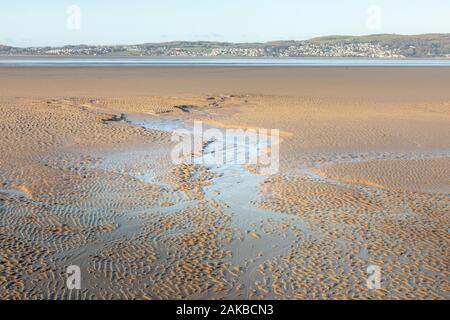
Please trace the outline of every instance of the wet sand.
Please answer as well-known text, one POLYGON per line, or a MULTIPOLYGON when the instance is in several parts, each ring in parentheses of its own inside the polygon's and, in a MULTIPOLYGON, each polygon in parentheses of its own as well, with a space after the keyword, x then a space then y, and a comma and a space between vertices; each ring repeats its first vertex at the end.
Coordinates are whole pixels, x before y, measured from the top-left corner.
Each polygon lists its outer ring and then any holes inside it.
POLYGON ((424 68, 114 68, 86 69, 38 68, 0 68, 1 149, 0 170, 0 297, 6 299, 344 299, 449 299, 448 227, 449 223, 450 95, 446 87, 450 80, 450 69, 424 68), (198 119, 216 128, 267 128, 280 129, 280 171, 274 175, 259 175, 246 166, 211 166, 199 164, 173 164, 170 158, 172 129, 198 119), (82 290, 68 290, 65 285, 67 265, 80 265, 82 272, 82 290), (381 289, 369 290, 366 285, 368 265, 378 265, 381 269, 381 289))
POLYGON ((111 68, 2 68, 0 78, 1 96, 30 96, 34 97, 65 96, 92 96, 96 97, 165 95, 184 94, 252 94, 354 98, 403 101, 436 99, 441 100, 449 99, 448 83, 450 82, 450 68, 404 67, 370 67, 318 67, 314 68, 302 67, 244 67, 188 68, 166 67, 131 68, 125 67, 111 68))

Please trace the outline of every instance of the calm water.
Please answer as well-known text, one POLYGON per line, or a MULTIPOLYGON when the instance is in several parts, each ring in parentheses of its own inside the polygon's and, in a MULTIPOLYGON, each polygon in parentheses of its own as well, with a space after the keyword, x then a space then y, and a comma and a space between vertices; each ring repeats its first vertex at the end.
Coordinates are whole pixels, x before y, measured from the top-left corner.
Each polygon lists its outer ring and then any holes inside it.
POLYGON ((127 58, 89 58, 43 57, 0 57, 0 67, 178 67, 244 67, 280 67, 284 66, 303 67, 388 67, 450 67, 450 59, 385 59, 357 59, 341 58, 337 59, 329 58, 127 58))

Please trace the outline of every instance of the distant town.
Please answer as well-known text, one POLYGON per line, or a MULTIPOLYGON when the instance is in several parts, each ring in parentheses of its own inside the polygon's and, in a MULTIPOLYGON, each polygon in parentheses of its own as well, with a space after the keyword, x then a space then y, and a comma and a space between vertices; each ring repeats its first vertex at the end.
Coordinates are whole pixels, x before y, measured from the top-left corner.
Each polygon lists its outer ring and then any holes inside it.
POLYGON ((21 55, 32 56, 110 56, 181 57, 351 57, 396 59, 403 58, 450 58, 450 34, 430 34, 410 36, 383 34, 381 35, 359 36, 332 36, 316 38, 302 41, 278 41, 263 43, 233 43, 200 41, 196 42, 180 42, 152 43, 133 45, 117 45, 107 46, 85 45, 71 45, 60 47, 31 47, 23 48, 0 45, 0 56, 17 56, 21 55))

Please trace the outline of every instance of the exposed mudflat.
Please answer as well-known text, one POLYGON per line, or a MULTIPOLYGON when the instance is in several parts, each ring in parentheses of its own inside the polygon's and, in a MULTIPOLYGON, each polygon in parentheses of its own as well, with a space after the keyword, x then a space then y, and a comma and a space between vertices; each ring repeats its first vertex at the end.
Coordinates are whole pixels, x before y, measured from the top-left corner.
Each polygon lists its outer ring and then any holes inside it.
MULTIPOLYGON (((32 97, 1 96, 0 101, 1 152, 0 157, 0 298, 7 299, 270 299, 449 299, 448 231, 450 218, 450 100, 431 100, 424 102, 375 101, 337 98, 238 94, 175 94, 163 96, 69 96, 32 97), (236 164, 212 165, 201 162, 174 164, 169 156, 172 149, 171 132, 178 128, 188 128, 195 119, 212 128, 264 128, 280 130, 280 170, 274 175, 260 175, 254 167, 236 164), (82 272, 82 290, 66 289, 66 267, 78 264, 82 272), (366 285, 368 265, 381 267, 381 289, 369 290, 366 285)), ((207 142, 197 160, 209 153, 214 142, 207 142)))

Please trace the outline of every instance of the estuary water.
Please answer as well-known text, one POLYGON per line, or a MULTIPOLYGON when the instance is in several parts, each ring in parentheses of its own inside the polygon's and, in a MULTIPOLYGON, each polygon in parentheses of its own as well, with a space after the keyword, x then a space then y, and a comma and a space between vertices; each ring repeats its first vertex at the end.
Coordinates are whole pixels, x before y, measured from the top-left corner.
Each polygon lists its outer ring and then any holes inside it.
POLYGON ((13 57, 5 56, 0 58, 0 67, 285 67, 396 67, 450 67, 450 59, 377 59, 355 58, 206 58, 172 57, 161 58, 151 57, 41 57, 13 57))

